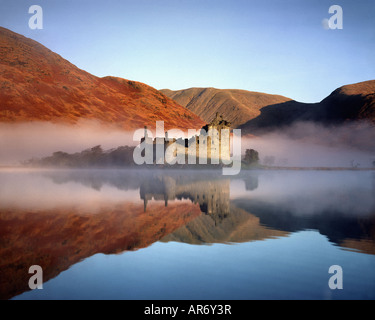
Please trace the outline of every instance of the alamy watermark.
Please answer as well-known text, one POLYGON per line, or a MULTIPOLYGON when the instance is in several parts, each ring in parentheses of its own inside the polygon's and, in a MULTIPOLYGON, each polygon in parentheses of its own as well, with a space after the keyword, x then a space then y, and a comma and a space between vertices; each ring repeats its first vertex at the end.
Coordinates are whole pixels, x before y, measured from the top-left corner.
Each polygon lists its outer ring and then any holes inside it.
POLYGON ((30 277, 28 284, 30 289, 34 290, 37 289, 43 289, 43 271, 40 265, 33 265, 29 268, 28 273, 30 274, 34 274, 34 275, 30 277))
POLYGON ((43 10, 41 6, 37 5, 33 5, 29 7, 28 13, 33 15, 29 18, 28 26, 29 24, 29 28, 33 30, 38 29, 43 29, 43 10))
POLYGON ((208 126, 207 130, 203 129, 198 130, 192 129, 187 129, 187 136, 182 130, 176 129, 172 129, 164 133, 164 121, 156 121, 156 138, 154 138, 152 132, 146 128, 136 130, 133 135, 133 141, 138 141, 140 142, 134 150, 133 157, 134 163, 138 165, 166 164, 171 165, 179 164, 204 165, 211 164, 215 165, 222 164, 222 169, 223 175, 235 175, 239 173, 241 169, 241 129, 233 129, 232 135, 229 128, 220 128, 213 126, 208 126))
POLYGON ((323 27, 326 29, 334 30, 339 29, 339 30, 343 29, 343 8, 339 5, 331 5, 328 10, 328 13, 332 15, 329 18, 323 19, 322 24, 323 22, 323 27))
POLYGON ((337 265, 331 265, 328 271, 329 274, 334 274, 329 278, 328 285, 331 290, 334 290, 339 289, 339 290, 343 289, 343 270, 341 266, 337 265))

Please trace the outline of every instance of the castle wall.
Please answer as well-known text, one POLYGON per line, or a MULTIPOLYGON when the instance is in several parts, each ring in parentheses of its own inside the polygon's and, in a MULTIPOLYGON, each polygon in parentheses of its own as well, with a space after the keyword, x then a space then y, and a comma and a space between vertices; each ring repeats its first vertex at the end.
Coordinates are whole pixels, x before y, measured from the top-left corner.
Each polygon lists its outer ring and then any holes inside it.
POLYGON ((230 124, 217 115, 215 119, 208 125, 202 128, 200 135, 190 140, 184 139, 168 139, 167 132, 165 138, 155 138, 154 140, 148 137, 145 130, 145 137, 141 141, 145 141, 146 144, 153 144, 153 157, 154 163, 159 164, 167 163, 170 164, 181 163, 198 164, 218 164, 222 163, 226 164, 230 163, 230 124), (164 145, 164 147, 160 147, 160 145, 164 145))

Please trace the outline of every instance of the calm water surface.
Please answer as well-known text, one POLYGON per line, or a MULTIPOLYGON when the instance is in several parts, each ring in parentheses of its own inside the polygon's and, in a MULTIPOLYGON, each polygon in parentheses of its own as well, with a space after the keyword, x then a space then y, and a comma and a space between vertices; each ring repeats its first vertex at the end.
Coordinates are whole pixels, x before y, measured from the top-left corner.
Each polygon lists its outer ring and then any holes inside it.
POLYGON ((375 171, 244 171, 236 177, 222 176, 214 171, 195 171, 79 170, 1 170, 0 175, 0 299, 375 299, 375 171), (29 290, 28 283, 30 276, 27 271, 31 265, 40 265, 43 269, 43 290, 29 290), (328 285, 329 277, 328 268, 337 264, 343 268, 343 290, 331 290, 328 285))

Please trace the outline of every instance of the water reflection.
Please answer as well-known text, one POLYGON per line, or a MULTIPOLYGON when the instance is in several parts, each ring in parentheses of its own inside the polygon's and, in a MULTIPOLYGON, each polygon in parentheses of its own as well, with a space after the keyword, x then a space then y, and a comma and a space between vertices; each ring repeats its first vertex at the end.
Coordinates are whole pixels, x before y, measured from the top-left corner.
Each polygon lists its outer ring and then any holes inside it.
POLYGON ((109 254, 144 248, 157 241, 167 242, 174 241, 192 244, 247 242, 287 236, 291 233, 302 230, 316 229, 336 245, 370 254, 375 254, 375 231, 374 174, 369 172, 245 172, 231 179, 210 171, 188 172, 171 171, 105 170, 60 170, 56 171, 42 171, 0 172, 0 266, 2 273, 0 281, 0 298, 7 299, 27 290, 28 276, 26 271, 30 265, 37 264, 43 267, 45 281, 54 277, 74 264, 97 253, 109 254))
POLYGON ((157 201, 160 200, 164 201, 166 207, 168 204, 168 200, 183 199, 188 199, 195 204, 199 204, 200 209, 202 212, 211 216, 217 221, 221 221, 229 215, 230 211, 230 179, 215 179, 211 177, 212 180, 205 180, 204 177, 195 176, 179 176, 177 177, 161 175, 160 176, 152 177, 142 182, 140 189, 140 196, 144 203, 144 210, 146 211, 148 202, 153 199, 157 201))

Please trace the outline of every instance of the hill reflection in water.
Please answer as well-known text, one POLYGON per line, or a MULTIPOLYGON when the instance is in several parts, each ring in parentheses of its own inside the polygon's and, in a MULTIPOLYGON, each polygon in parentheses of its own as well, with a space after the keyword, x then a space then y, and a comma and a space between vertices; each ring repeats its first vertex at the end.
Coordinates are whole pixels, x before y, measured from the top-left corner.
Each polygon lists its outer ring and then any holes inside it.
POLYGON ((28 290, 28 266, 37 264, 43 267, 45 281, 54 277, 76 263, 97 253, 113 254, 146 247, 155 242, 182 242, 190 244, 221 243, 240 243, 288 236, 292 232, 313 229, 324 235, 336 246, 375 255, 375 206, 374 199, 375 181, 373 172, 266 172, 258 171, 244 172, 239 176, 230 178, 221 176, 215 171, 194 171, 82 170, 43 171, 1 171, 0 202, 0 267, 2 272, 0 298, 7 299, 28 290))

